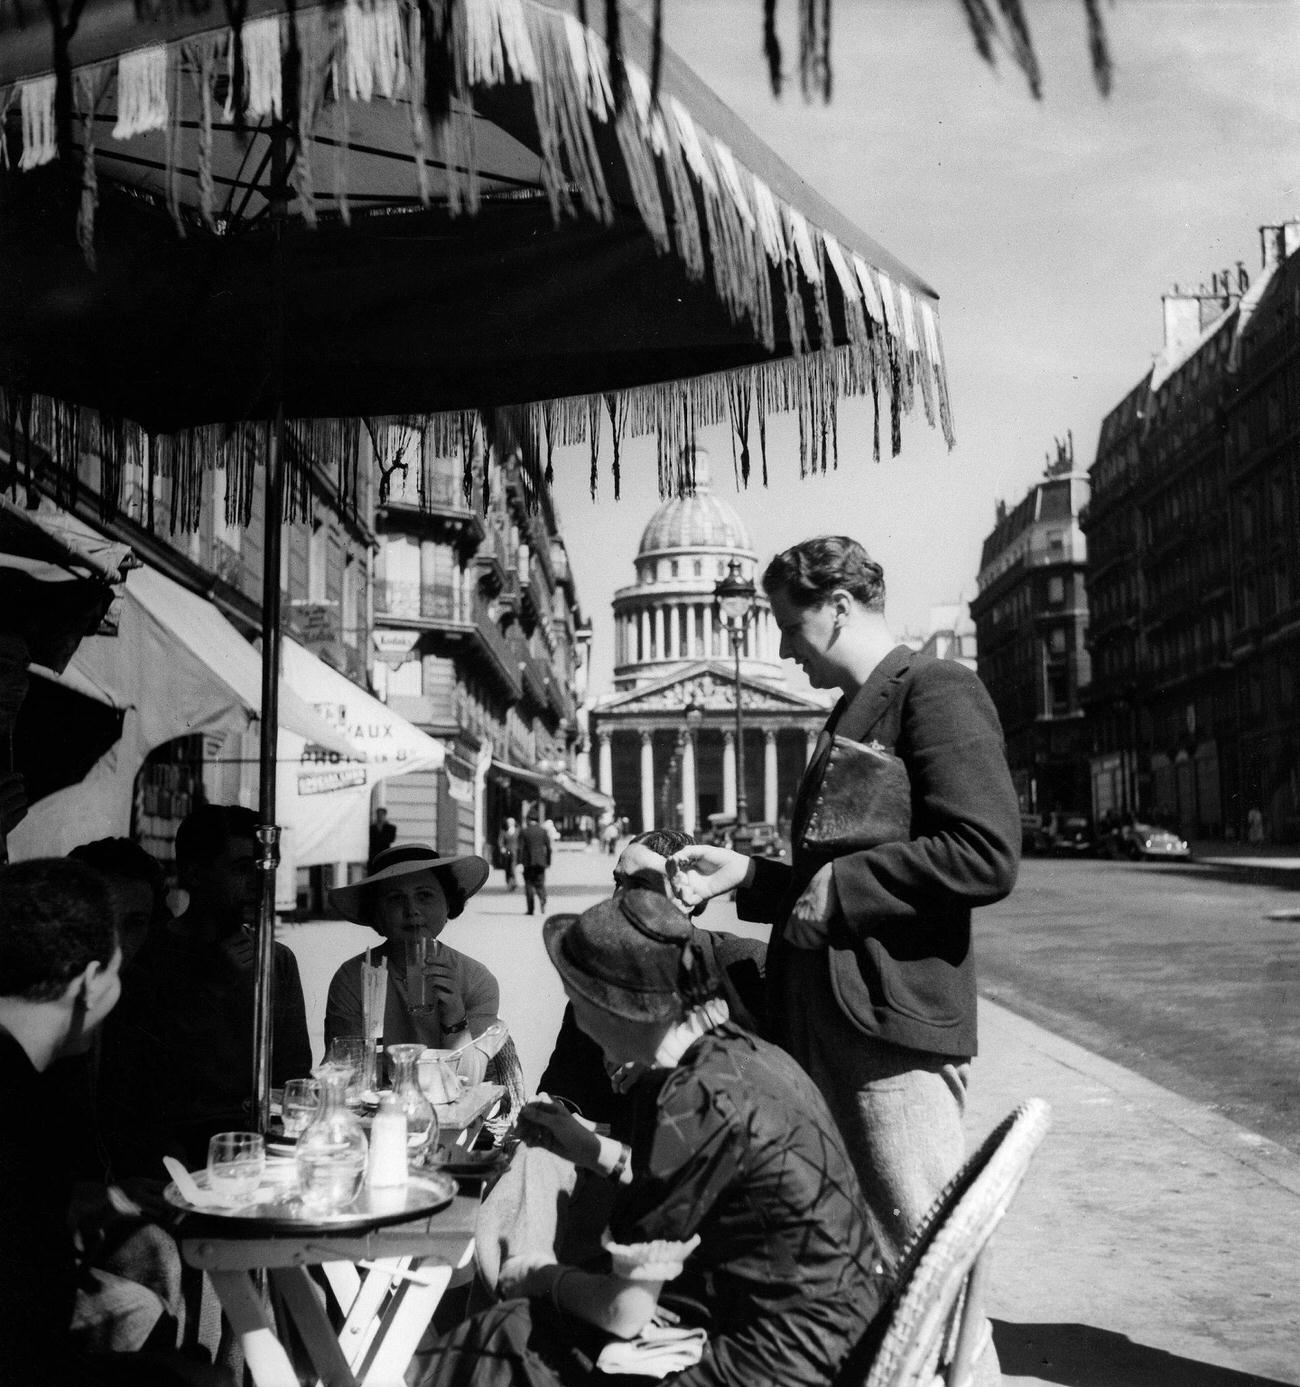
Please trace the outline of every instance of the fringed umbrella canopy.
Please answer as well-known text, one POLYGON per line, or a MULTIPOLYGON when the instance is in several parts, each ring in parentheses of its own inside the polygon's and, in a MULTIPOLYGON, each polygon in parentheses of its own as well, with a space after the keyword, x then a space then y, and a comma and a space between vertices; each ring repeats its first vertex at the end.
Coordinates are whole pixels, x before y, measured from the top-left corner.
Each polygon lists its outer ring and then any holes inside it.
MULTIPOLYGON (((0 224, 0 375, 11 425, 70 467, 87 447, 112 464, 156 434, 151 460, 166 472, 252 467, 257 450, 232 444, 231 423, 271 418, 279 405, 291 420, 422 416, 426 445, 459 455, 471 412, 540 468, 552 446, 595 441, 607 416, 615 439, 657 433, 665 461, 701 426, 732 422, 747 464, 751 419, 761 440, 767 411, 798 410, 807 466, 825 466, 834 453, 836 400, 866 394, 876 401, 877 445, 899 451, 902 415, 917 405, 952 438, 935 292, 811 190, 667 51, 633 15, 621 15, 619 58, 559 0, 356 0, 320 7, 250 2, 239 33, 209 11, 149 21, 127 0, 86 0, 71 35, 60 39, 43 19, 20 30, 0 14, 0 109, 8 111, 0 224)), ((355 460, 356 424, 330 426, 353 441, 335 452, 355 460)))

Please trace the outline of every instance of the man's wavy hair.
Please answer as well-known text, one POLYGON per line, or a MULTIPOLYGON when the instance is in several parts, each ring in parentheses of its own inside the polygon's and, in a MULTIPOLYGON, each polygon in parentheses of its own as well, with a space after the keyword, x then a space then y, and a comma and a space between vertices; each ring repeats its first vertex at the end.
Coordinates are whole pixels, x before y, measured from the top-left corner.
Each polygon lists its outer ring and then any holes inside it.
POLYGON ((824 536, 804 541, 778 554, 769 564, 762 577, 762 587, 769 597, 779 590, 797 607, 806 608, 822 605, 836 589, 844 589, 869 611, 884 612, 885 584, 883 571, 858 541, 844 536, 824 536))

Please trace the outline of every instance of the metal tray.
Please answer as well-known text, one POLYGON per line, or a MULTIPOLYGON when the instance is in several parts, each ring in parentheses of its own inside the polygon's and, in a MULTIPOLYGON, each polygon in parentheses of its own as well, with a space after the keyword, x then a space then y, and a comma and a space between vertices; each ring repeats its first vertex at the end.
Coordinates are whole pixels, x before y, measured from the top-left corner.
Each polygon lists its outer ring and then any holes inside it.
MULTIPOLYGON (((163 1198, 186 1215, 187 1226, 197 1220, 218 1224, 223 1236, 256 1237, 280 1233, 309 1234, 314 1231, 331 1232, 361 1231, 416 1220, 435 1213, 450 1204, 458 1189, 453 1178, 438 1171, 412 1171, 405 1187, 378 1189, 364 1188, 349 1206, 327 1215, 305 1209, 296 1189, 296 1174, 292 1162, 269 1162, 261 1187, 247 1204, 226 1207, 194 1206, 182 1196, 174 1183, 167 1184, 163 1198)), ((193 1172, 193 1178, 202 1190, 208 1187, 207 1170, 193 1172)))

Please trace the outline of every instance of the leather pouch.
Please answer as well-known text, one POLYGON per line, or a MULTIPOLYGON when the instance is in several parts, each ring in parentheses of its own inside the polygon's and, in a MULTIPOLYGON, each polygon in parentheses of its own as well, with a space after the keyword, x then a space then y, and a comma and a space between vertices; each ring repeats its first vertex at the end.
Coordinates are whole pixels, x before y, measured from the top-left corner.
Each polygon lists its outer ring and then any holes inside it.
POLYGON ((910 779, 904 761, 878 742, 862 744, 837 735, 832 740, 815 803, 804 830, 802 845, 805 851, 827 858, 909 838, 912 813, 910 779))

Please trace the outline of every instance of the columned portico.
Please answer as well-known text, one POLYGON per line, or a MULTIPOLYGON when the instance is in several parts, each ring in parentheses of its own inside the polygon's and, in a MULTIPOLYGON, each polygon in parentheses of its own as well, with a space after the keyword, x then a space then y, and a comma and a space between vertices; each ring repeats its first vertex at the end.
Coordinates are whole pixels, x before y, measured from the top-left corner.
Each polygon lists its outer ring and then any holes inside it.
POLYGON ((766 597, 759 591, 740 654, 741 709, 745 740, 743 758, 735 741, 737 663, 716 605, 717 586, 735 563, 742 578, 758 584, 760 557, 738 511, 714 490, 706 455, 696 448, 693 461, 695 490, 666 499, 650 518, 632 561, 636 581, 614 593, 613 610, 617 633, 613 689, 590 705, 588 727, 601 788, 637 831, 658 826, 708 834, 724 816, 734 817, 742 794, 751 820, 786 825, 805 764, 828 708, 825 698, 788 691, 766 597), (742 761, 747 784, 737 784, 742 761))

